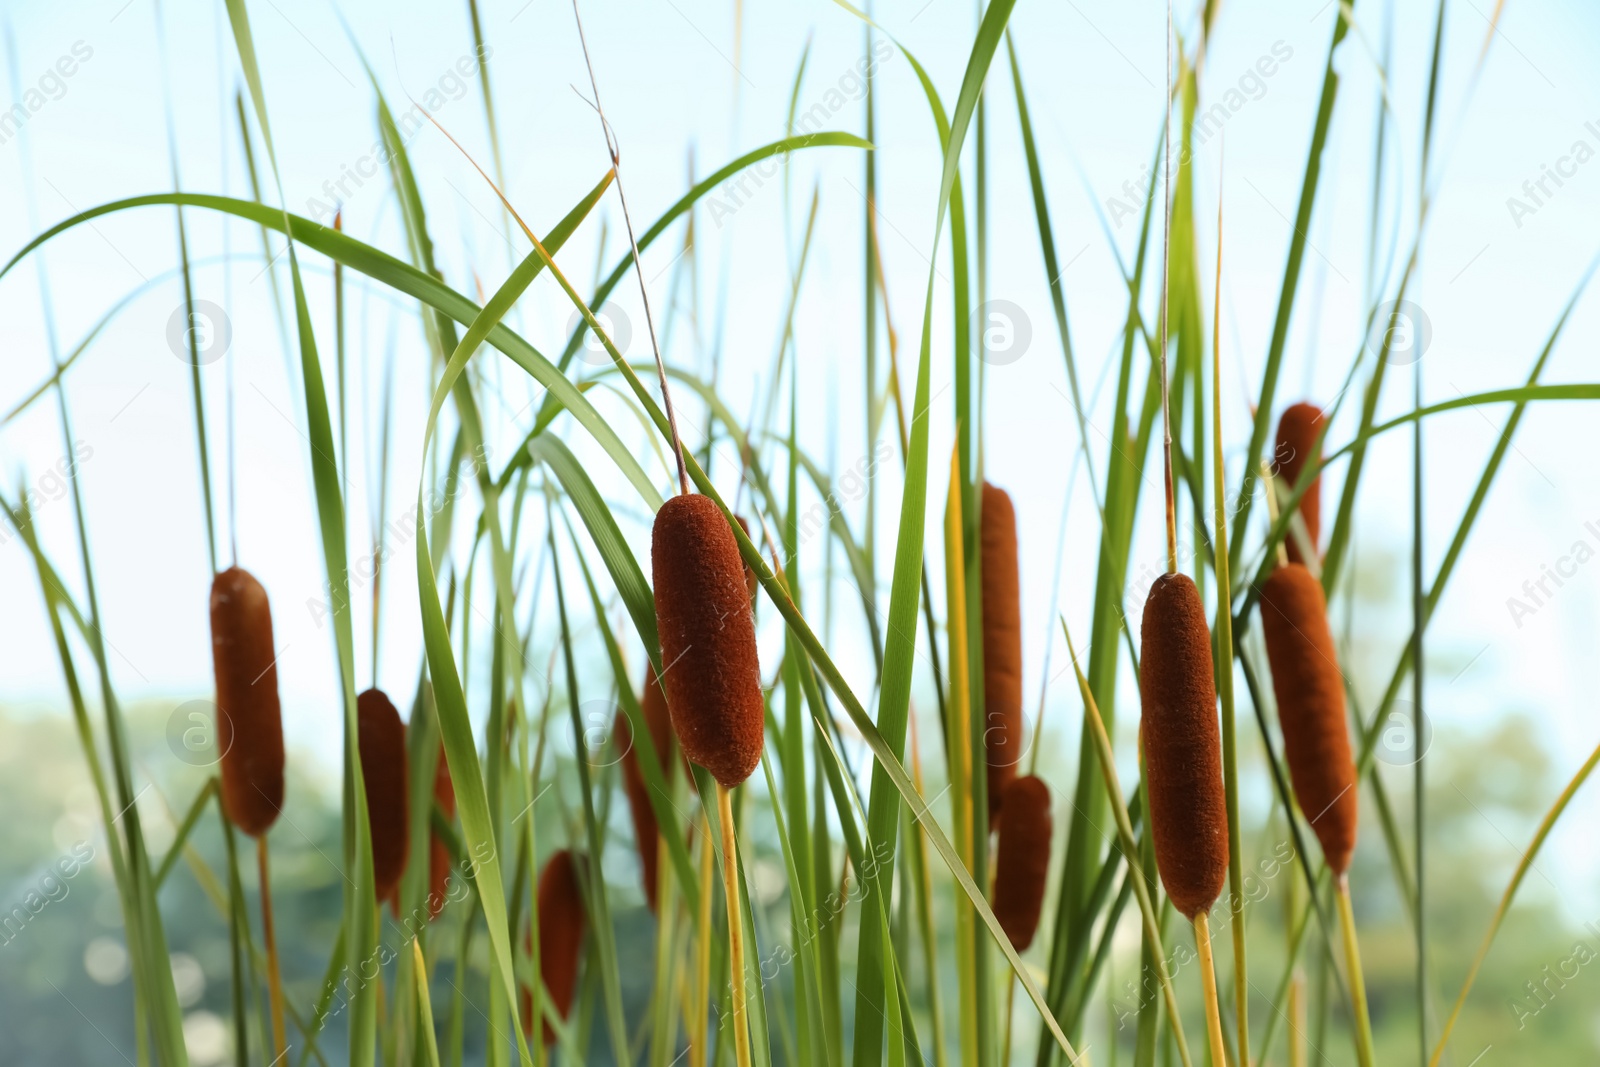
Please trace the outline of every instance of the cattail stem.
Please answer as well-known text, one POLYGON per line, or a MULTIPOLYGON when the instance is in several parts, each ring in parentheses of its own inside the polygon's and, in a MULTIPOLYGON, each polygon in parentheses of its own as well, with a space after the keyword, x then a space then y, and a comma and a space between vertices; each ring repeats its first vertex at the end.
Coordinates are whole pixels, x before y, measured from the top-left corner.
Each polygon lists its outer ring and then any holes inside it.
POLYGON ((1352 1009, 1355 1019, 1358 1061, 1361 1067, 1374 1067, 1373 1042, 1363 973, 1347 875, 1341 874, 1337 880, 1337 902, 1352 998, 1352 1009))
POLYGON ((696 978, 690 998, 689 1039, 688 1062, 702 1063, 707 1061, 707 1018, 710 977, 712 896, 708 889, 713 876, 713 848, 708 819, 703 816, 700 827, 702 841, 698 882, 701 887, 698 921, 699 939, 697 950, 696 978))
POLYGON ((1000 1063, 1011 1063, 1011 1058, 1013 1028, 1012 1023, 1013 1017, 1014 997, 1017 981, 1015 971, 1006 974, 1006 988, 1004 1026, 1003 1053, 1000 1063))
POLYGON ((1193 925, 1199 959, 1209 1044, 1213 1067, 1225 1067, 1229 1062, 1222 1034, 1220 1009, 1207 914, 1203 910, 1194 916, 1193 925))
MULTIPOLYGON (((1306 978, 1303 970, 1296 962, 1292 967, 1288 992, 1287 1021, 1288 1067, 1306 1067, 1306 978)), ((1297 917, 1301 916, 1305 906, 1302 899, 1304 892, 1300 871, 1291 868, 1286 892, 1285 927, 1288 952, 1292 960, 1298 953, 1299 945, 1296 928, 1297 917)))
POLYGON ((744 952, 736 837, 730 791, 719 782, 717 786, 717 803, 722 835, 723 861, 723 874, 729 932, 730 958, 731 999, 737 1067, 750 1067, 751 1057, 746 1018, 744 952))
POLYGON ((257 838, 258 866, 263 924, 263 935, 267 960, 270 1010, 275 1057, 283 1055, 287 1050, 283 1000, 278 953, 276 946, 273 911, 270 885, 268 836, 264 833, 257 838))
POLYGON ((1305 1027, 1306 1017, 1306 1007, 1305 1003, 1306 981, 1304 974, 1297 969, 1292 977, 1288 993, 1288 1059, 1289 1067, 1306 1067, 1305 1027))

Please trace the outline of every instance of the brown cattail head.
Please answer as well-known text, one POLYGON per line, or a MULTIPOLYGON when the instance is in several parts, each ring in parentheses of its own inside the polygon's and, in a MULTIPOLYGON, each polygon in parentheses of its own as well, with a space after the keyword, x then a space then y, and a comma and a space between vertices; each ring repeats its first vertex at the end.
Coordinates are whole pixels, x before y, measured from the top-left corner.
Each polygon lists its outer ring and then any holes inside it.
MULTIPOLYGON (((1292 491, 1307 463, 1316 464, 1321 461, 1317 439, 1322 430, 1324 416, 1319 407, 1302 401, 1289 407, 1283 412, 1278 426, 1275 458, 1277 471, 1285 492, 1292 491)), ((1319 544, 1320 526, 1320 475, 1314 477, 1297 507, 1313 546, 1319 544)), ((1290 562, 1304 563, 1297 537, 1290 534, 1284 539, 1290 562)))
MULTIPOLYGON (((617 742, 623 752, 622 761, 626 791, 640 855, 642 877, 647 904, 653 913, 656 909, 656 897, 658 861, 658 824, 627 717, 619 708, 616 722, 617 742)), ((657 681, 653 665, 647 662, 647 671, 641 699, 641 710, 655 749, 657 761, 663 774, 670 775, 672 744, 672 728, 665 698, 657 681)))
POLYGON ((1155 581, 1146 600, 1142 622, 1140 673, 1142 714, 1141 732, 1155 851, 1162 882, 1175 906, 1189 919, 1209 909, 1221 892, 1229 863, 1229 844, 1211 642, 1202 600, 1192 580, 1180 573, 1166 573, 1155 581))
MULTIPOLYGON (((451 862, 449 850, 437 833, 430 833, 429 878, 428 908, 430 921, 438 916, 447 899, 451 862)), ((455 795, 443 747, 441 742, 436 763, 434 787, 434 799, 448 820, 454 817, 456 806, 455 795)))
POLYGON ((1028 775, 1013 778, 1006 788, 1000 811, 993 904, 995 917, 1019 953, 1027 950, 1037 932, 1047 879, 1053 830, 1050 791, 1039 777, 1028 775))
POLYGON ((229 818, 244 833, 258 837, 269 829, 281 809, 284 796, 284 750, 271 613, 266 591, 251 574, 235 566, 216 575, 209 595, 217 710, 217 744, 221 757, 221 797, 229 818))
POLYGON ((980 535, 982 579, 982 619, 985 714, 984 738, 987 768, 987 791, 991 821, 1001 812, 1006 788, 1013 779, 1023 754, 1020 598, 1016 517, 1008 493, 985 481, 982 488, 980 535))
POLYGON ((705 768, 726 788, 735 788, 751 774, 760 761, 764 731, 764 706, 753 620, 736 540, 724 514, 709 497, 686 493, 668 500, 659 510, 653 526, 652 553, 655 604, 665 675, 663 679, 672 725, 686 757, 705 768))
MULTIPOLYGON (((570 1012, 575 994, 585 920, 585 909, 577 876, 575 856, 568 850, 560 850, 550 857, 540 875, 537 892, 536 917, 539 933, 540 975, 555 1012, 564 1020, 570 1012)), ((521 993, 521 1013, 525 1035, 532 1036, 532 994, 525 986, 521 993)), ((542 1027, 542 1040, 547 1047, 556 1038, 553 1030, 546 1021, 542 1027)), ((530 929, 525 942, 530 952, 532 943, 530 929)))
POLYGON ((1261 623, 1272 674, 1287 760, 1297 801, 1321 843, 1328 866, 1337 874, 1346 872, 1356 843, 1358 816, 1356 774, 1348 732, 1342 679, 1328 622, 1322 584, 1300 563, 1276 568, 1261 588, 1261 623))
POLYGON ((405 727, 394 705, 380 689, 372 688, 357 697, 358 745, 370 824, 375 888, 378 901, 389 899, 404 872, 409 852, 409 795, 405 727))

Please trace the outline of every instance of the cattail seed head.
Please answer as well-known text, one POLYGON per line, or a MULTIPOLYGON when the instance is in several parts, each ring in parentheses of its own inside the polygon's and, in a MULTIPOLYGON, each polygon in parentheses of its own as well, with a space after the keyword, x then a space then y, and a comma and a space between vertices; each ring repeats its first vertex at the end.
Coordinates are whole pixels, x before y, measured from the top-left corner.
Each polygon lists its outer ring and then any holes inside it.
MULTIPOLYGON (((626 714, 619 709, 616 720, 617 742, 623 751, 622 762, 626 791, 640 856, 643 885, 648 906, 653 913, 656 909, 658 854, 658 824, 626 714)), ((662 774, 671 776, 672 728, 665 698, 657 681, 653 665, 647 663, 645 683, 640 702, 642 714, 653 743, 662 774)))
POLYGON ((764 731, 764 705, 753 619, 738 546, 725 515, 709 497, 686 493, 665 501, 653 525, 652 554, 655 605, 665 674, 663 679, 672 726, 687 758, 705 768, 727 789, 740 785, 760 762, 764 731))
POLYGON ((357 697, 358 746, 369 816, 376 896, 379 901, 390 899, 405 869, 409 851, 409 792, 405 726, 392 702, 380 689, 372 688, 357 697))
POLYGON ((1229 844, 1211 642, 1202 600, 1193 582, 1181 573, 1166 573, 1156 580, 1147 597, 1142 621, 1140 672, 1142 716, 1141 732, 1155 851, 1162 882, 1175 907, 1188 918, 1209 910, 1221 892, 1229 862, 1229 844))
POLYGON ((1019 954, 1028 949, 1038 928, 1048 873, 1053 826, 1050 791, 1039 777, 1028 775, 1013 778, 1006 788, 1000 811, 993 904, 995 917, 1019 954))
MULTIPOLYGON (((570 851, 565 849, 552 854, 540 875, 537 889, 536 916, 539 934, 540 976, 556 1014, 565 1019, 570 1012, 576 991, 578 969, 585 924, 585 910, 576 870, 576 859, 570 851)), ((525 986, 521 995, 521 1012, 525 1034, 532 1036, 532 994, 525 986)), ((547 1047, 556 1038, 553 1030, 546 1021, 542 1027, 542 1040, 547 1047)), ((531 929, 525 942, 531 952, 531 929)))
POLYGON ((257 838, 269 829, 281 809, 284 796, 284 750, 271 613, 266 591, 249 572, 234 566, 216 575, 211 588, 210 609, 217 711, 217 744, 221 757, 221 795, 230 821, 246 834, 257 838))
MULTIPOLYGON (((1302 402, 1289 406, 1281 415, 1277 433, 1276 466, 1285 492, 1292 491, 1307 463, 1316 464, 1320 462, 1320 450, 1317 439, 1322 430, 1324 418, 1322 411, 1313 404, 1302 402)), ((1313 546, 1319 544, 1320 526, 1320 474, 1313 479, 1297 507, 1313 546)), ((1290 535, 1285 537, 1285 545, 1290 562, 1304 563, 1297 537, 1290 535)))
POLYGON ((1016 516, 1008 493, 985 481, 982 487, 980 538, 982 581, 982 621, 985 715, 984 735, 987 770, 987 792, 991 820, 1002 810, 1006 786, 1012 781, 1023 754, 1020 595, 1016 516))
MULTIPOLYGON (((428 910, 430 921, 437 917, 446 902, 451 864, 450 852, 437 833, 430 833, 428 910)), ((441 742, 436 763, 434 786, 434 800, 447 819, 453 819, 456 808, 456 800, 443 746, 441 742)))
POLYGON ((1322 585, 1303 565, 1293 563, 1275 569, 1261 588, 1261 621, 1277 702, 1286 755, 1296 799, 1320 841, 1329 868, 1337 875, 1347 871, 1356 842, 1358 818, 1356 775, 1346 718, 1343 682, 1328 621, 1322 585))

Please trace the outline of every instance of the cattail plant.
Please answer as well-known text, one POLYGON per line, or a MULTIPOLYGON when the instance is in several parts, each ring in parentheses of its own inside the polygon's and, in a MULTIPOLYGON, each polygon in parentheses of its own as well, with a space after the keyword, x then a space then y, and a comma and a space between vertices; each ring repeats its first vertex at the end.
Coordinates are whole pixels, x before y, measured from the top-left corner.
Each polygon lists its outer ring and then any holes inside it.
MULTIPOLYGON (((1319 441, 1325 418, 1320 408, 1307 402, 1290 405, 1281 415, 1277 430, 1275 465, 1286 492, 1292 492, 1308 462, 1314 467, 1320 463, 1319 441)), ((1306 531, 1306 540, 1314 553, 1319 542, 1321 505, 1320 492, 1320 474, 1313 477, 1298 505, 1298 511, 1306 531)), ((1284 539, 1289 560, 1295 563, 1305 563, 1300 538, 1292 533, 1284 539)))
POLYGON ((1371 1062, 1371 1033, 1349 893, 1348 870, 1356 842, 1358 817, 1357 779, 1347 725, 1343 683, 1321 583, 1305 566, 1293 562, 1278 566, 1260 588, 1260 614, 1295 800, 1317 836, 1326 862, 1335 877, 1358 1031, 1358 1045, 1364 1064, 1371 1062))
POLYGON ((982 625, 988 810, 992 822, 1001 813, 1005 794, 1022 756, 1022 699, 1020 594, 1016 516, 1010 496, 1004 491, 986 481, 982 487, 980 542, 982 577, 982 625))
MULTIPOLYGON (((1207 915, 1222 891, 1229 867, 1229 830, 1211 640, 1203 600, 1193 581, 1178 570, 1175 502, 1171 450, 1170 384, 1167 369, 1171 199, 1164 200, 1166 235, 1163 251, 1163 280, 1160 329, 1160 363, 1167 571, 1153 583, 1143 608, 1140 661, 1141 731, 1150 826, 1160 878, 1174 906, 1192 923, 1197 946, 1213 1064, 1226 1063, 1207 915)), ((1167 16, 1168 71, 1171 75, 1172 16, 1169 2, 1167 16)), ((1170 191, 1170 149, 1163 145, 1170 191)))
MULTIPOLYGON (((451 861, 449 850, 437 832, 431 832, 429 854, 429 888, 427 902, 430 921, 436 918, 442 910, 447 898, 451 861)), ((434 801, 447 819, 454 819, 456 805, 455 794, 443 746, 441 741, 435 767, 434 801)))
POLYGON ((732 1013, 738 1066, 750 1067, 750 1044, 746 1018, 743 939, 736 837, 730 791, 743 783, 760 763, 764 737, 764 706, 749 579, 730 521, 712 498, 692 493, 659 345, 655 347, 656 365, 677 463, 680 494, 662 504, 651 529, 655 611, 664 673, 662 681, 673 731, 686 758, 706 769, 717 782, 717 801, 722 840, 724 885, 729 931, 732 1013))
POLYGON ((357 699, 358 745, 369 818, 376 901, 390 901, 392 909, 397 907, 395 895, 409 855, 409 779, 405 738, 406 728, 393 704, 381 690, 373 688, 360 693, 357 699))
MULTIPOLYGON (((546 992, 543 1000, 555 1014, 564 1020, 570 1012, 577 988, 577 976, 586 921, 584 901, 576 869, 577 859, 569 849, 555 852, 547 861, 538 880, 535 920, 538 924, 540 977, 546 992)), ((535 1021, 532 1016, 532 991, 524 987, 521 993, 521 1013, 524 1032, 531 1038, 535 1021)), ((542 1041, 547 1046, 555 1040, 555 1033, 546 1020, 542 1026, 542 1041)), ((531 927, 524 941, 531 952, 532 934, 531 927)))
POLYGON ((739 551, 727 518, 710 498, 689 492, 668 500, 657 513, 652 535, 654 596, 663 663, 668 665, 663 680, 672 728, 687 759, 705 768, 717 782, 717 802, 722 831, 724 885, 728 911, 735 1045, 739 1067, 748 1067, 750 1053, 745 1018, 744 962, 737 854, 730 791, 744 782, 760 762, 764 733, 764 707, 753 619, 739 551))
POLYGON ((999 813, 993 909, 996 918, 1018 952, 1027 951, 1038 928, 1048 873, 1053 826, 1050 791, 1042 779, 1033 775, 1014 777, 1006 787, 999 813))
POLYGON ((263 587, 251 574, 236 565, 214 576, 209 599, 217 714, 217 729, 222 805, 231 823, 256 840, 263 919, 263 937, 267 956, 270 1012, 276 1049, 286 1049, 283 1000, 272 906, 268 833, 283 804, 285 757, 270 603, 263 587))
MULTIPOLYGON (((656 911, 659 840, 658 825, 627 716, 619 708, 616 718, 617 743, 621 747, 624 782, 640 857, 641 874, 647 904, 652 912, 656 911)), ((669 756, 673 741, 672 726, 665 698, 652 665, 647 663, 646 675, 640 701, 642 715, 651 738, 662 774, 670 776, 669 756)))

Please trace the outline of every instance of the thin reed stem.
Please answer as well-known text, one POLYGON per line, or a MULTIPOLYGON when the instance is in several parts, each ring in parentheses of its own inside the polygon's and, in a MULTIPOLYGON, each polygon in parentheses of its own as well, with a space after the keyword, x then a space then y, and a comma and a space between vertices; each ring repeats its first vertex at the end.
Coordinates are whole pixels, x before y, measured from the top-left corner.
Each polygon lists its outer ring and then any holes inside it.
POLYGON ((676 460, 680 491, 684 495, 691 493, 681 438, 679 433, 663 360, 655 328, 638 246, 627 204, 620 172, 620 149, 601 105, 597 82, 588 50, 577 2, 573 0, 574 16, 594 98, 593 107, 599 117, 616 180, 616 185, 642 301, 676 460))
POLYGON ((1220 163, 1217 221, 1217 243, 1212 336, 1212 438, 1215 550, 1218 602, 1216 634, 1218 653, 1217 687, 1221 703, 1225 774, 1225 800, 1228 818, 1230 857, 1229 867, 1231 928, 1233 945, 1236 1030, 1240 1067, 1250 1067, 1248 1005, 1250 986, 1248 978, 1243 880, 1242 836, 1239 803, 1237 743, 1233 689, 1234 644, 1230 598, 1231 576, 1228 564, 1227 517, 1223 447, 1220 359, 1220 301, 1223 255, 1223 183, 1220 163))
POLYGON ((731 801, 731 792, 719 782, 717 786, 717 803, 722 836, 723 860, 723 873, 729 933, 731 1002, 737 1067, 750 1067, 751 1057, 746 1017, 746 998, 743 937, 736 838, 731 801))
POLYGON ((698 878, 700 888, 698 922, 699 938, 697 949, 695 980, 688 999, 689 1007, 688 1061, 694 1063, 706 1063, 708 1051, 707 1038, 708 1001, 710 981, 712 894, 708 889, 713 876, 713 849, 709 821, 703 815, 700 826, 702 842, 698 878))
POLYGON ((1208 915, 1202 911, 1194 916, 1193 925, 1199 959, 1209 1045, 1213 1067, 1223 1067, 1229 1062, 1222 1034, 1220 1011, 1213 955, 1211 947, 1208 915))
POLYGON ((1373 1042, 1366 993, 1347 875, 1339 875, 1336 887, 1336 897, 1343 938, 1356 1032, 1358 1062, 1361 1067, 1374 1067, 1373 1042))
POLYGON ((256 839, 263 925, 263 937, 267 959, 270 1009, 275 1057, 280 1056, 287 1050, 283 998, 278 954, 276 945, 273 909, 270 884, 268 835, 264 833, 256 839))
POLYGON ((1167 112, 1163 127, 1163 237, 1160 324, 1160 359, 1163 442, 1163 476, 1168 566, 1169 574, 1178 571, 1175 503, 1171 453, 1172 449, 1168 363, 1171 221, 1172 215, 1170 132, 1173 88, 1172 81, 1172 13, 1170 0, 1167 6, 1166 39, 1166 91, 1164 101, 1167 112))

